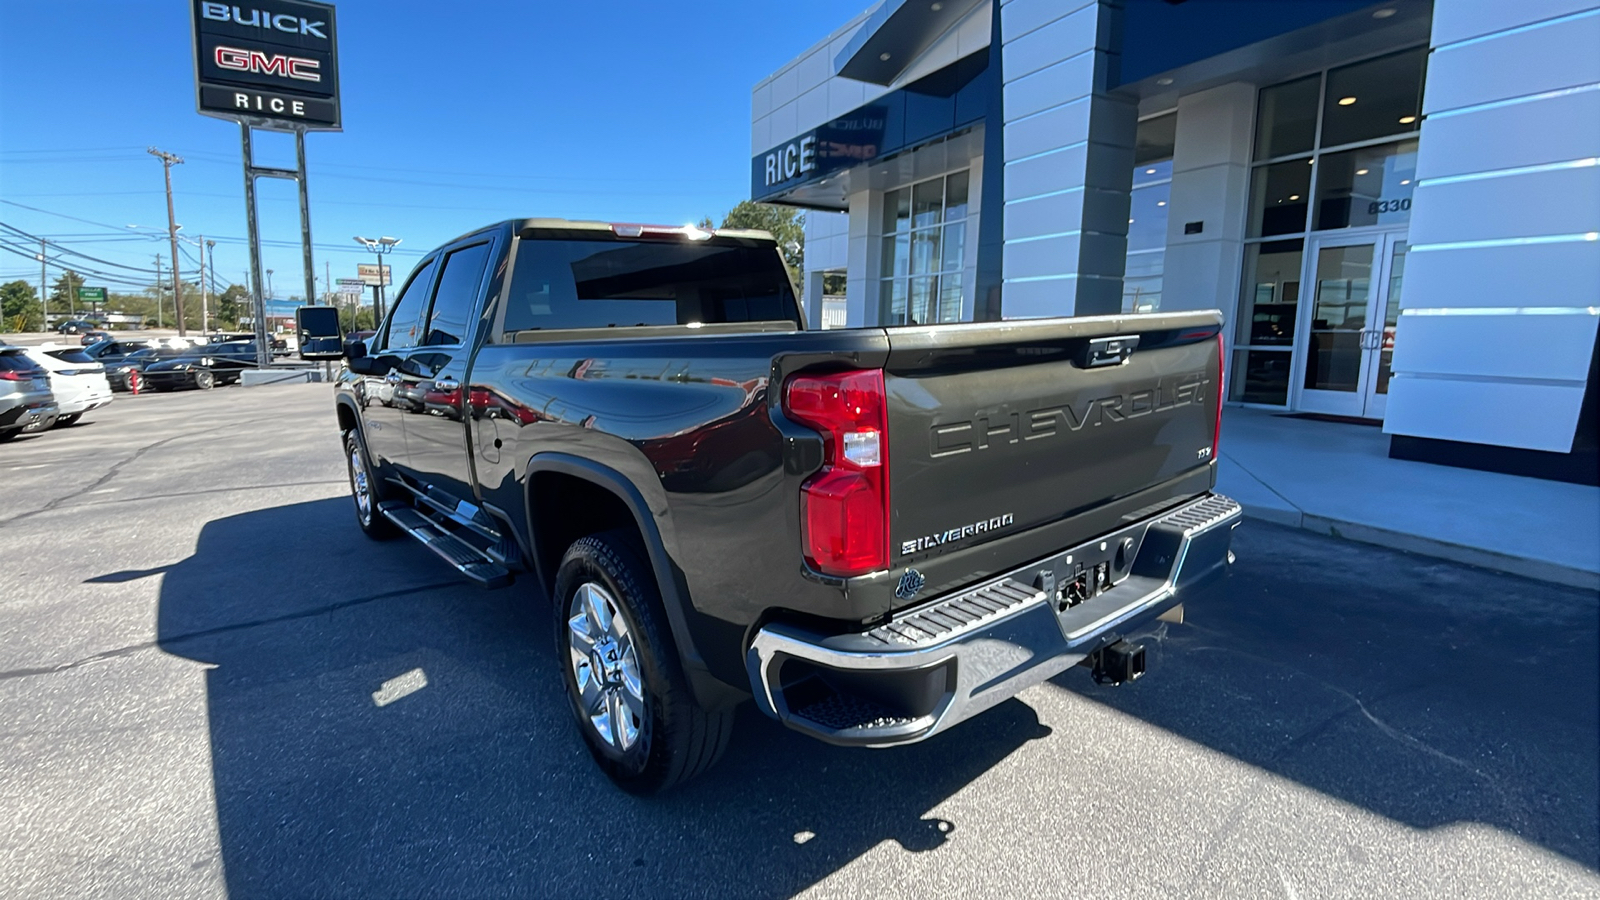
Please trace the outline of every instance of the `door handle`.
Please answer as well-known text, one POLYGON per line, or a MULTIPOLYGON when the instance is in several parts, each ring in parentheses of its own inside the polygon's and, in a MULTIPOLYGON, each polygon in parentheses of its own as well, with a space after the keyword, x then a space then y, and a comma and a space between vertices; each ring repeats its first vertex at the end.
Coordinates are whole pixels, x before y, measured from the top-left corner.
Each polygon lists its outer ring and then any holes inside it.
POLYGON ((452 392, 460 389, 460 383, 454 379, 447 376, 435 380, 434 385, 435 389, 442 392, 452 392))

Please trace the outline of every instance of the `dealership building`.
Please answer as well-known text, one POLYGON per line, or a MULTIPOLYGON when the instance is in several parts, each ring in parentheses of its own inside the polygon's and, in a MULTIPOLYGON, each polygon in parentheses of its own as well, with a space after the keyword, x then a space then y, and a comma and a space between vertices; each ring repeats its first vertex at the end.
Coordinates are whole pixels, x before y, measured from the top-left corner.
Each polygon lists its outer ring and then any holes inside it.
POLYGON ((1227 319, 1227 400, 1238 405, 1382 421, 1392 456, 1594 483, 1600 270, 1600 0, 882 0, 756 85, 752 95, 752 199, 809 209, 803 290, 812 327, 854 327, 1220 308, 1227 319))

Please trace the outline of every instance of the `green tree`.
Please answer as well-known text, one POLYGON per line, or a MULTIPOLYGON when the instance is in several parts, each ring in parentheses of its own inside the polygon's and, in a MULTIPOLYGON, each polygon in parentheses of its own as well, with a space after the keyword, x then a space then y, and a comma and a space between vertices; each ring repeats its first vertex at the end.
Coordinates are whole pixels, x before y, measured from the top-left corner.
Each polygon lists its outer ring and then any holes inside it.
MULTIPOLYGON (((786 262, 795 276, 803 269, 804 243, 804 213, 797 208, 745 201, 741 201, 724 216, 720 227, 726 229, 753 229, 767 231, 773 235, 786 262)), ((711 227, 709 217, 702 220, 701 227, 711 227)))
POLYGON ((51 312, 64 317, 70 312, 84 312, 78 309, 77 288, 83 286, 84 278, 68 268, 52 285, 49 299, 51 312))
POLYGON ((0 285, 0 331, 37 331, 43 329, 43 315, 37 299, 37 293, 33 286, 21 279, 0 285))
POLYGON ((226 330, 237 329, 240 317, 248 311, 250 304, 249 291, 245 286, 231 283, 226 290, 213 298, 213 317, 217 324, 226 330))

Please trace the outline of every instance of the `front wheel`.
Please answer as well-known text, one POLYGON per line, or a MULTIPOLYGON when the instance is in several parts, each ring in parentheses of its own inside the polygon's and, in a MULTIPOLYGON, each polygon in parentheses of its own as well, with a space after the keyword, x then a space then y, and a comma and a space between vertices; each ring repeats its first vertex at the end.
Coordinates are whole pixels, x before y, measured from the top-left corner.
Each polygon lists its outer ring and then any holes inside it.
POLYGON ((398 531, 392 522, 378 510, 377 506, 383 497, 380 483, 372 474, 359 438, 353 430, 345 434, 344 447, 350 484, 359 526, 364 534, 375 540, 386 540, 397 535, 398 531))
POLYGON ((634 534, 614 531, 577 540, 566 552, 555 581, 555 627, 563 677, 575 722, 596 763, 622 790, 641 795, 659 792, 703 773, 723 754, 731 732, 733 710, 707 712, 695 701, 677 659, 653 573, 634 534))
POLYGON ((195 388, 204 391, 212 389, 215 384, 215 377, 210 371, 204 370, 198 370, 193 375, 193 381, 195 388))

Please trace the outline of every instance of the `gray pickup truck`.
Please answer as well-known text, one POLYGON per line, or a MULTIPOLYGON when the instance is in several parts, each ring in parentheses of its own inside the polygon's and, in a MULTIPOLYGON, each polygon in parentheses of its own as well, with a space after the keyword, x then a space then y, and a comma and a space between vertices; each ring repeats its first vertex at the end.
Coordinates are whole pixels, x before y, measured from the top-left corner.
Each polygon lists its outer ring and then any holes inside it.
POLYGON ((704 772, 727 746, 735 706, 748 698, 789 728, 834 744, 883 747, 926 739, 1077 663, 1110 684, 1142 675, 1145 650, 1124 636, 1168 612, 1227 569, 1239 505, 1213 492, 1222 382, 1220 314, 1210 312, 810 331, 769 234, 536 219, 503 222, 456 239, 421 260, 370 342, 342 344, 324 311, 302 310, 302 356, 344 360, 335 395, 358 523, 373 538, 408 534, 480 585, 536 584, 529 597, 549 598, 562 675, 578 729, 601 768, 625 790, 651 793, 704 772))

